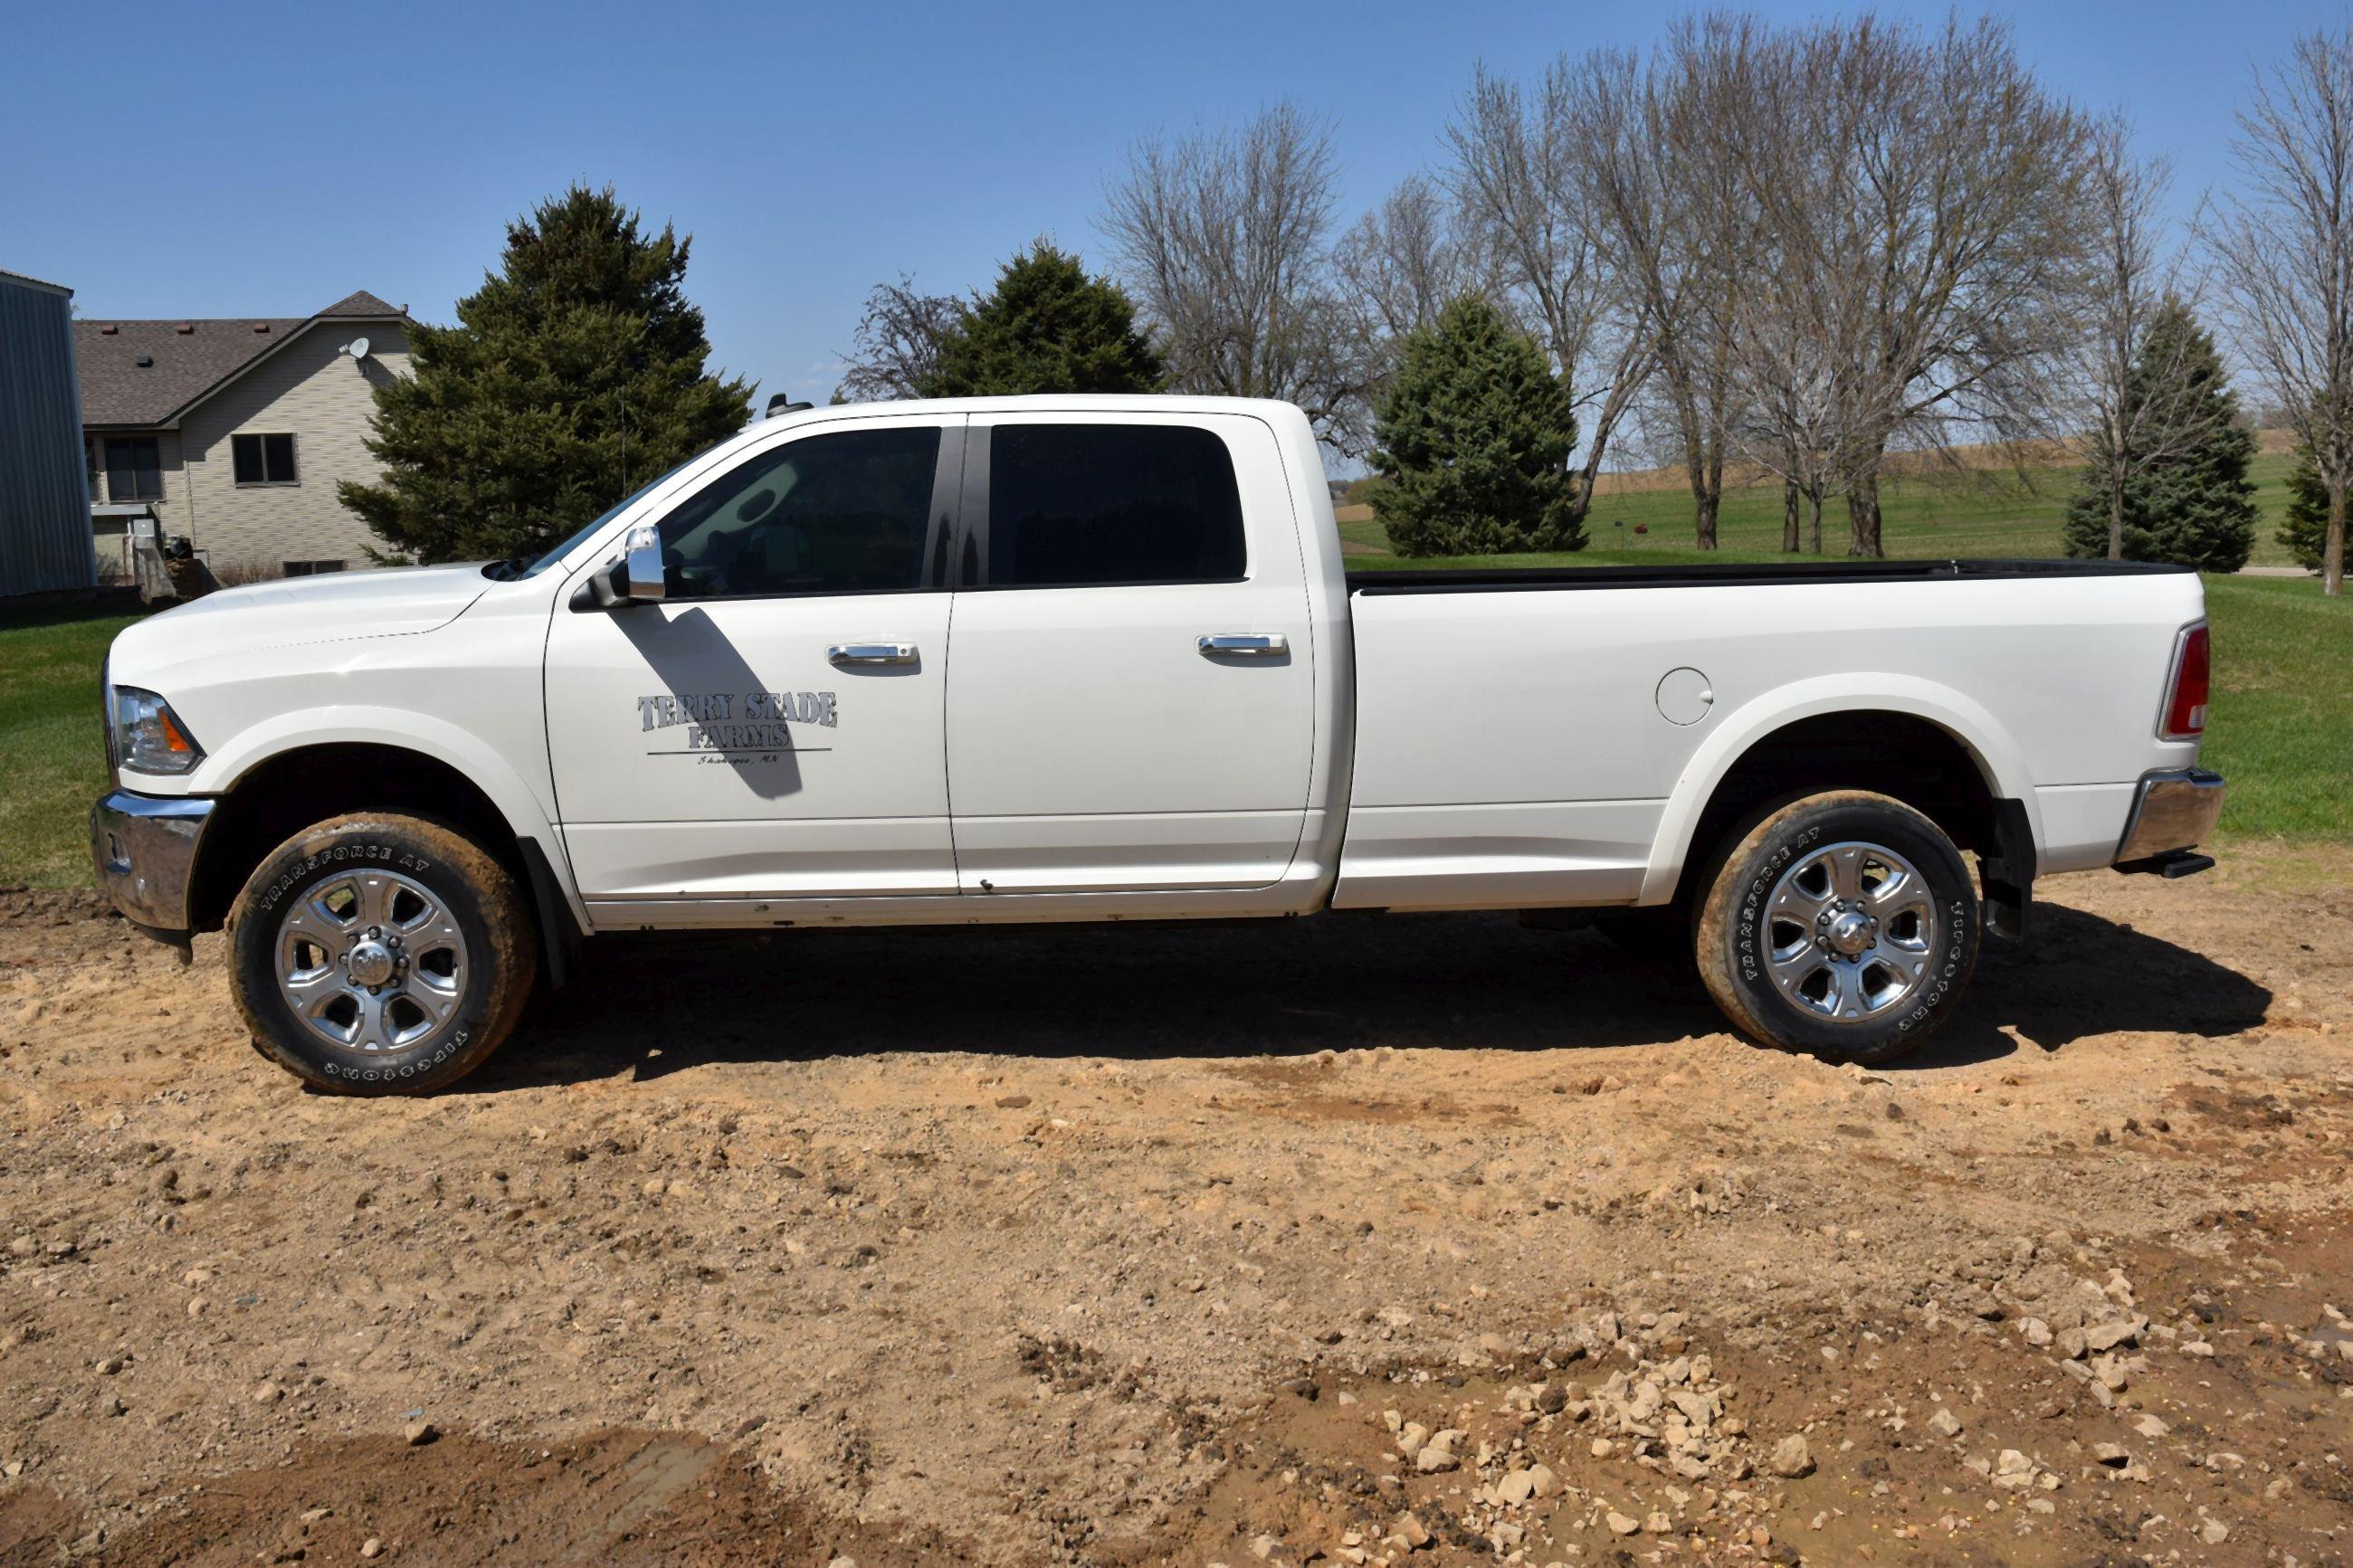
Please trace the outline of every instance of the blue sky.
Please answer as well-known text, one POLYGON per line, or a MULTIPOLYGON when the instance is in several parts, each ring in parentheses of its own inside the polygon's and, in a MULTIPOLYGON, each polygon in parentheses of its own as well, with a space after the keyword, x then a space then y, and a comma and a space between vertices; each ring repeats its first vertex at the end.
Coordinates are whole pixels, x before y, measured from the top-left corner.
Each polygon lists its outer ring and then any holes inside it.
MULTIPOLYGON (((1335 120, 1349 216, 1438 154, 1438 132, 1477 63, 1531 76, 1560 50, 1650 40, 1672 10, 1638 5, 1162 4, 820 5, 778 0, 566 5, 70 5, 0 0, 0 266, 70 285, 89 317, 300 315, 363 287, 439 321, 495 259, 506 220, 572 179, 613 183, 629 203, 694 235, 688 289, 707 313, 717 363, 773 391, 824 398, 868 288, 905 269, 943 293, 987 284, 1002 258, 1041 231, 1107 265, 1094 225, 1103 182, 1137 136, 1240 118, 1284 96, 1335 120)), ((2225 174, 2230 116, 2253 61, 2274 58, 2296 31, 2344 23, 2342 8, 2245 0, 2228 8, 2161 2, 2000 7, 2045 79, 2088 104, 2126 106, 2146 150, 2176 157, 2183 207, 2225 174)), ((1821 7, 1761 4, 1764 14, 1804 17, 1821 7)))

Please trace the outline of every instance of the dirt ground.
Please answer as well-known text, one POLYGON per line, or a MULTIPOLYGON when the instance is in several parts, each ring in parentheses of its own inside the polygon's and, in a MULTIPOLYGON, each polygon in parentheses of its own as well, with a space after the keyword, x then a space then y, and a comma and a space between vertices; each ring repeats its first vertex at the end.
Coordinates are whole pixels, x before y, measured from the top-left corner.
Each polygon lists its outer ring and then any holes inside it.
POLYGON ((79 894, 0 893, 0 1563, 2346 1563, 2353 1550, 2353 860, 2248 851, 2179 884, 2101 874, 2047 882, 2031 946, 1989 949, 1966 1010, 1921 1060, 1872 1074, 1773 1054, 1728 1037, 1682 967, 1499 915, 610 943, 460 1092, 422 1102, 309 1096, 251 1053, 231 1025, 215 937, 187 971, 79 894))

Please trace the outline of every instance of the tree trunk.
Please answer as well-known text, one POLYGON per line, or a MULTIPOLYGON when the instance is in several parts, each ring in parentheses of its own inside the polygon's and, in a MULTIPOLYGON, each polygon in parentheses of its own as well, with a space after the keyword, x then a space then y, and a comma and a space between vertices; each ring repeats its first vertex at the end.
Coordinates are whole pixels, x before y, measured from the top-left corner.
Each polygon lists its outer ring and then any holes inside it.
POLYGON ((1572 525, 1581 526, 1589 513, 1594 493, 1596 476, 1596 461, 1589 461, 1583 470, 1572 478, 1572 493, 1569 510, 1572 525))
POLYGON ((2343 595, 2348 496, 2346 484, 2338 483, 2328 486, 2328 514, 2322 557, 2322 584, 2324 596, 2336 597, 2343 595))
POLYGON ((1714 551, 1717 546, 1717 509, 1715 499, 1709 492, 1704 452, 1696 441, 1686 444, 1687 475, 1694 503, 1696 548, 1704 551, 1714 551))
POLYGON ((1784 552, 1797 552, 1800 544, 1800 520, 1799 487, 1794 479, 1785 479, 1784 492, 1784 523, 1781 547, 1784 552))
POLYGON ((1818 485, 1810 489, 1810 519, 1809 528, 1809 551, 1818 557, 1822 552, 1822 521, 1824 496, 1821 487, 1818 485))
POLYGON ((1852 539, 1849 553, 1852 558, 1883 558, 1881 532, 1881 520, 1875 473, 1860 477, 1848 493, 1847 501, 1851 522, 1852 539))
POLYGON ((1695 492, 1695 525, 1697 547, 1704 551, 1715 551, 1718 546, 1717 530, 1719 497, 1707 493, 1704 489, 1695 492))
POLYGON ((2109 506, 2107 559, 2113 562, 2123 561, 2124 499, 2124 486, 2113 473, 2110 477, 2110 502, 2109 506))

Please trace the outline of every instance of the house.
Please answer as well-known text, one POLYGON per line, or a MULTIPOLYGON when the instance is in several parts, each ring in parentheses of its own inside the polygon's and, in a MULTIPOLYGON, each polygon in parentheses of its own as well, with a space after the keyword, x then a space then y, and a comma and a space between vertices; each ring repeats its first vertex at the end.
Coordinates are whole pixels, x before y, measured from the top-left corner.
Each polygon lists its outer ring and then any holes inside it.
POLYGON ((80 426, 74 362, 70 289, 0 269, 0 596, 91 588, 96 581, 85 494, 77 453, 80 426))
POLYGON ((405 310, 362 290, 303 319, 154 321, 85 320, 74 321, 90 517, 103 554, 110 537, 153 527, 165 540, 186 537, 218 575, 297 574, 366 565, 373 535, 338 500, 335 481, 378 479, 382 468, 365 449, 376 386, 408 371, 410 320, 405 310))

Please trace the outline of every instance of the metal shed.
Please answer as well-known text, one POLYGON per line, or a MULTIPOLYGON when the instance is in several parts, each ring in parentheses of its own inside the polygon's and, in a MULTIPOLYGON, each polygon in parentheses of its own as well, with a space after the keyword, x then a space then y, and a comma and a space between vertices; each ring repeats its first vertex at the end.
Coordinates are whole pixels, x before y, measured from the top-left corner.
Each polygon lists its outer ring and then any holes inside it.
POLYGON ((90 588, 97 583, 87 471, 70 321, 71 289, 0 269, 0 598, 30 593, 90 588))

